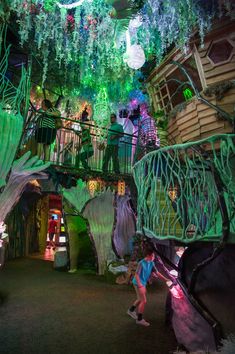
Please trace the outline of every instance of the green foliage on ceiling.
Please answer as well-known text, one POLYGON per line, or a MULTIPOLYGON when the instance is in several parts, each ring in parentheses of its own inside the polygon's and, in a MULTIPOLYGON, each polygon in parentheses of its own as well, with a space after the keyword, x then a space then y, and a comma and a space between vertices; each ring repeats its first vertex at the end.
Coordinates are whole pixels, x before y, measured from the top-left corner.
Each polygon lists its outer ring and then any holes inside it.
POLYGON ((127 45, 125 33, 128 27, 129 20, 134 18, 138 14, 141 21, 137 28, 129 26, 131 45, 138 44, 143 48, 147 60, 154 57, 159 62, 169 46, 173 44, 186 50, 192 32, 198 27, 202 40, 206 31, 210 28, 213 17, 227 11, 233 12, 228 0, 221 1, 217 0, 210 1, 194 0, 157 0, 139 1, 117 0, 113 1, 107 0, 82 0, 78 1, 68 0, 34 0, 30 1, 20 0, 4 0, 1 5, 0 19, 7 22, 12 14, 12 20, 16 21, 21 44, 29 43, 35 55, 40 57, 43 65, 42 82, 44 83, 48 74, 53 70, 57 73, 60 68, 64 75, 66 84, 76 87, 82 92, 99 92, 102 86, 107 88, 109 99, 116 98, 116 101, 124 101, 128 96, 129 92, 139 86, 135 70, 130 69, 124 61, 123 57, 127 50, 127 45), (64 8, 70 4, 72 8, 64 8))

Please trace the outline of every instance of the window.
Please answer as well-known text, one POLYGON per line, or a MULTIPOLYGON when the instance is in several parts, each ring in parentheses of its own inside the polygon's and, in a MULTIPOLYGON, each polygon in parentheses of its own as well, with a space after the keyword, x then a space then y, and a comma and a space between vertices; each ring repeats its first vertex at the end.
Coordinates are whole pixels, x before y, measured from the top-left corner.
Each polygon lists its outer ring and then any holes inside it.
MULTIPOLYGON (((160 109, 164 110, 165 114, 169 113, 173 108, 179 104, 187 101, 191 99, 195 94, 192 87, 188 84, 188 80, 184 73, 179 68, 175 66, 175 70, 169 74, 164 76, 161 80, 155 87, 156 101, 157 105, 160 109)), ((194 83, 199 92, 202 90, 202 86, 194 58, 192 55, 190 58, 185 61, 182 65, 187 71, 194 83)))
POLYGON ((229 60, 231 56, 233 49, 233 47, 228 40, 224 39, 223 39, 212 44, 208 52, 208 57, 212 62, 214 65, 219 64, 229 60))

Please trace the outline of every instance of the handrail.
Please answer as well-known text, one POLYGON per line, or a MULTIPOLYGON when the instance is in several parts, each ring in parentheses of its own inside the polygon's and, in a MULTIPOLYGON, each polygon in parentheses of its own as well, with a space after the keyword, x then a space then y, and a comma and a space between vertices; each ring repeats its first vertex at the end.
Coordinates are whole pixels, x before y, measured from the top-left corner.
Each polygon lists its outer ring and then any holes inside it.
MULTIPOLYGON (((59 119, 60 119, 74 123, 91 128, 95 128, 104 130, 108 130, 112 132, 116 132, 116 130, 113 130, 108 127, 101 127, 97 125, 91 124, 87 122, 83 122, 60 116, 57 116, 54 118, 59 119)), ((123 141, 122 138, 125 137, 137 138, 138 137, 134 134, 129 134, 124 132, 119 140, 123 143, 135 146, 137 145, 136 143, 123 141)), ((63 126, 59 129, 64 129, 73 132, 78 135, 82 134, 81 131, 77 131, 74 129, 69 127, 63 126)), ((45 113, 39 112, 38 113, 38 114, 42 114, 48 117, 51 117, 51 115, 45 113)), ((90 133, 91 136, 97 136, 95 137, 99 136, 91 132, 90 133)), ((29 130, 33 129, 31 128, 27 128, 26 131, 29 130)), ((35 125, 35 129, 36 127, 36 121, 34 121, 35 125)), ((90 121, 88 122, 92 122, 94 121, 90 121)))
MULTIPOLYGON (((54 118, 59 119, 61 119, 65 121, 69 121, 69 122, 90 127, 97 128, 97 129, 106 131, 108 130, 114 132, 116 132, 116 130, 111 130, 109 126, 105 127, 103 126, 99 126, 93 123, 95 122, 91 120, 83 122, 83 121, 78 120, 66 117, 61 116, 57 116, 54 118)), ((46 113, 47 112, 34 111, 34 113, 39 115, 43 114, 45 116, 50 117, 52 116, 46 113)), ((138 136, 139 135, 124 133, 123 136, 132 137, 137 138, 138 136)))
MULTIPOLYGON (((105 152, 103 142, 105 145, 107 138, 99 139, 99 134, 96 134, 96 127, 85 121, 83 124, 90 128, 90 133, 93 153, 87 153, 85 159, 88 163, 88 167, 84 159, 84 155, 80 156, 85 152, 81 143, 82 139, 82 131, 71 128, 71 126, 64 126, 58 129, 54 143, 48 144, 49 150, 46 160, 51 162, 52 165, 60 166, 66 168, 72 168, 76 170, 85 169, 89 168, 93 171, 102 171, 103 168, 105 152)), ((128 134, 123 134, 122 138, 120 138, 119 147, 119 156, 118 158, 120 166, 120 174, 132 174, 132 166, 137 143, 132 142, 132 135, 128 134), (125 139, 127 135, 128 139, 125 139)), ((35 132, 38 124, 34 121, 31 127, 26 128, 22 145, 25 150, 31 150, 35 154, 39 154, 43 159, 44 153, 40 151, 35 139, 35 132)), ((67 118, 66 121, 73 123, 80 124, 81 122, 67 118)), ((45 132, 46 127, 44 130, 46 139, 50 133, 51 129, 45 132)), ((112 167, 109 166, 108 174, 112 172, 112 167)), ((114 161, 110 161, 110 165, 114 161)))
MULTIPOLYGON (((185 150, 189 148, 191 148, 191 149, 195 146, 201 145, 205 143, 213 143, 213 141, 220 139, 225 138, 230 135, 235 142, 235 134, 233 133, 225 133, 227 134, 222 134, 214 135, 208 138, 209 137, 200 140, 187 142, 187 143, 165 146, 157 150, 157 153, 168 152, 169 152, 172 150, 185 150)), ((152 155, 156 154, 156 152, 156 151, 155 151, 152 151, 147 154, 140 160, 135 163, 135 167, 136 166, 141 163, 152 155)))
MULTIPOLYGON (((63 127, 59 129, 63 129, 73 132, 79 136, 82 135, 82 132, 79 132, 79 135, 77 131, 71 128, 63 127)), ((120 142, 124 143, 125 144, 136 146, 138 144, 136 144, 132 142, 128 142, 121 140, 121 139, 120 137, 120 142)), ((91 136, 97 137, 97 135, 91 132, 90 133, 91 136)), ((122 137, 126 135, 131 136, 130 134, 126 134, 124 133, 122 137)), ((115 130, 111 130, 109 131, 113 131, 115 130)))

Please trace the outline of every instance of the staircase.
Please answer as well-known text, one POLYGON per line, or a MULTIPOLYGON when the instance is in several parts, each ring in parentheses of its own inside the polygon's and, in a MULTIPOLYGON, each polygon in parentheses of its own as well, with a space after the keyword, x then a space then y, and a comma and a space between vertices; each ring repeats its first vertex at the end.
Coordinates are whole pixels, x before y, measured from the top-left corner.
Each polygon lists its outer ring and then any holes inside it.
POLYGON ((157 237, 160 236, 161 239, 166 238, 166 239, 173 238, 181 238, 184 231, 180 223, 180 217, 174 209, 174 202, 173 198, 176 196, 168 194, 165 188, 161 179, 157 179, 156 184, 155 197, 155 201, 153 195, 149 193, 147 200, 147 205, 150 211, 149 216, 149 220, 145 220, 144 229, 147 236, 150 232, 151 236, 157 237))

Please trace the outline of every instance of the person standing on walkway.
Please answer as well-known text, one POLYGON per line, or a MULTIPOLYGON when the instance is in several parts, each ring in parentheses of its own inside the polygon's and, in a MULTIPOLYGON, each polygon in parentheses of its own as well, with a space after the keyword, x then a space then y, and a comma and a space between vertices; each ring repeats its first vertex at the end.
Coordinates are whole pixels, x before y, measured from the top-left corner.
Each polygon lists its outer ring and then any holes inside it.
POLYGON ((40 114, 36 124, 37 124, 35 132, 35 139, 37 143, 37 153, 40 159, 43 153, 44 161, 49 161, 50 157, 50 145, 55 142, 56 137, 57 129, 61 128, 62 125, 60 117, 60 111, 53 107, 51 101, 44 99, 42 102, 42 110, 39 111, 40 114))
POLYGON ((118 155, 119 141, 121 137, 122 137, 124 133, 123 128, 121 124, 117 123, 117 119, 116 114, 112 113, 110 117, 110 120, 111 124, 108 130, 107 142, 107 146, 105 152, 103 161, 103 165, 102 169, 104 173, 107 173, 108 169, 108 165, 111 158, 112 158, 113 164, 114 173, 119 174, 120 172, 119 162, 118 155))
POLYGON ((79 167, 79 162, 81 161, 83 168, 88 171, 91 170, 91 169, 88 164, 88 159, 94 155, 94 151, 90 132, 89 125, 85 125, 86 123, 85 124, 81 123, 82 132, 81 133, 81 149, 76 157, 76 161, 75 164, 78 169, 79 167))
POLYGON ((150 323, 146 321, 143 317, 145 306, 147 302, 146 297, 146 286, 151 274, 155 276, 160 278, 165 281, 169 281, 169 279, 165 278, 162 274, 158 272, 155 266, 154 259, 155 261, 155 254, 152 247, 149 244, 144 250, 145 258, 141 260, 138 264, 135 275, 132 281, 134 288, 136 292, 137 298, 131 307, 128 309, 127 314, 136 320, 136 324, 148 327, 150 323), (137 313, 136 311, 137 308, 137 313))
POLYGON ((50 220, 49 221, 48 234, 49 232, 49 244, 47 248, 50 249, 52 246, 54 251, 55 250, 55 246, 54 237, 57 231, 57 223, 54 219, 54 216, 52 215, 50 220))

